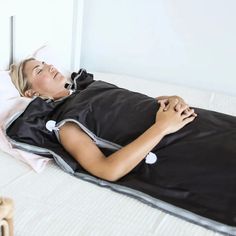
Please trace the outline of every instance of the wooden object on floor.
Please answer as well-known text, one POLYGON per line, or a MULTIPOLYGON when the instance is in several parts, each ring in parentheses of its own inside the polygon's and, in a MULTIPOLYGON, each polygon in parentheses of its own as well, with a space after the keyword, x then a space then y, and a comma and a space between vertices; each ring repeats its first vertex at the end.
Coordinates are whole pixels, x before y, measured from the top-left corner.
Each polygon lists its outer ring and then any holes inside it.
POLYGON ((13 200, 9 198, 4 197, 0 197, 0 225, 2 233, 2 236, 13 236, 13 217, 14 207, 13 200))

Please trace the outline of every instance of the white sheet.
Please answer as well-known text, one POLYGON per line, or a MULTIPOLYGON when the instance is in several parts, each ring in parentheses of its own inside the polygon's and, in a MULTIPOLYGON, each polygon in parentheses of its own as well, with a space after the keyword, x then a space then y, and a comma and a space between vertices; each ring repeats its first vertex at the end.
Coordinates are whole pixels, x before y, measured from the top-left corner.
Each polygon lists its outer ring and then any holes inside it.
MULTIPOLYGON (((202 235, 209 236, 219 236, 219 234, 170 215, 130 197, 112 191, 78 179, 62 171, 53 163, 48 164, 42 173, 37 173, 23 163, 0 151, 0 194, 14 199, 16 208, 15 215, 15 235, 53 236, 76 235, 144 235, 150 236, 155 235, 167 236, 171 235, 176 236, 202 235)), ((102 79, 133 90, 141 91, 153 96, 177 94, 182 96, 192 105, 212 109, 218 109, 222 111, 236 115, 236 98, 211 92, 185 88, 173 85, 155 82, 150 82, 125 76, 112 75, 99 73, 95 73, 95 79, 102 79)))
POLYGON ((0 184, 0 189, 1 195, 12 197, 14 199, 16 208, 14 220, 16 236, 27 235, 42 236, 40 235, 49 236, 55 235, 60 236, 71 235, 99 235, 103 236, 120 235, 176 235, 182 236, 197 235, 215 236, 220 235, 211 231, 164 213, 155 208, 146 205, 133 198, 126 196, 78 179, 63 172, 56 165, 52 163, 46 167, 43 173, 37 174, 26 165, 12 158, 6 154, 0 152, 1 160, 0 171, 1 175, 0 184))

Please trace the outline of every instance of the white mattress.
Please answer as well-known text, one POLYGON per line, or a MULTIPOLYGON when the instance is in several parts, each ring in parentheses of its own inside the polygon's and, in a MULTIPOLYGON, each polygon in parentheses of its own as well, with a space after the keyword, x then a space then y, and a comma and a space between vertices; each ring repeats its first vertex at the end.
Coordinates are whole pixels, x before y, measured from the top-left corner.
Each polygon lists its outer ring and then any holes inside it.
POLYGON ((31 170, 24 164, 1 152, 1 160, 0 171, 1 175, 0 184, 0 194, 14 198, 16 208, 14 220, 16 236, 21 236, 25 235, 30 236, 50 236, 55 235, 59 236, 80 235, 150 235, 163 235, 161 236, 177 235, 181 236, 198 235, 215 236, 220 234, 211 231, 177 218, 129 197, 78 179, 62 171, 53 163, 49 164, 43 172, 38 174, 31 170))
MULTIPOLYGON (((13 198, 16 206, 14 221, 16 236, 50 236, 55 235, 59 236, 88 235, 131 235, 186 236, 193 235, 210 236, 222 235, 212 231, 170 215, 130 197, 76 178, 62 171, 52 162, 48 165, 42 173, 38 174, 24 164, 5 153, 0 151, 0 195, 13 198)), ((153 96, 177 94, 182 96, 192 105, 222 111, 236 115, 236 98, 225 95, 204 91, 199 91, 194 89, 190 89, 168 84, 153 82, 147 82, 141 79, 136 79, 125 76, 96 73, 96 79, 109 81, 122 87, 126 87, 137 91, 141 91, 153 96)))

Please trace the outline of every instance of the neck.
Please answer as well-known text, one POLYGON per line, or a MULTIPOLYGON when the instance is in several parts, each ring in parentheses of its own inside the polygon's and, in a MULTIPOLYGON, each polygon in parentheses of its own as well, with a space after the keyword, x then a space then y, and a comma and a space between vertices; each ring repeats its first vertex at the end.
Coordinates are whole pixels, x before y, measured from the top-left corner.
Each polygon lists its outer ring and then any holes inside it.
POLYGON ((70 91, 67 89, 63 89, 63 90, 53 96, 54 99, 56 100, 57 99, 61 99, 59 98, 65 97, 69 95, 70 95, 70 91))

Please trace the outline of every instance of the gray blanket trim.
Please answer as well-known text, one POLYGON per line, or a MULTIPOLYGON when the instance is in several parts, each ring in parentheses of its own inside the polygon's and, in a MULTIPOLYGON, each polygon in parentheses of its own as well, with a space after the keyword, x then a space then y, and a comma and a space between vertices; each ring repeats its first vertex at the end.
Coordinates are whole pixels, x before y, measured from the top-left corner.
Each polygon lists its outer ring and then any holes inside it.
POLYGON ((9 142, 11 143, 13 147, 18 148, 25 151, 36 154, 40 155, 47 155, 49 154, 53 156, 55 160, 56 163, 65 171, 72 174, 74 173, 73 169, 58 155, 54 152, 48 149, 39 147, 38 146, 30 145, 25 143, 19 142, 17 142, 9 137, 6 133, 7 128, 25 111, 22 111, 15 114, 7 121, 3 131, 4 131, 4 133, 9 142))
POLYGON ((77 75, 76 76, 73 80, 74 84, 75 84, 75 88, 77 88, 77 77, 78 79, 81 75, 81 74, 86 70, 82 68, 79 74, 77 75))
MULTIPOLYGON (((75 172, 73 170, 61 157, 52 151, 48 149, 14 141, 6 135, 6 129, 24 112, 20 112, 11 117, 7 123, 4 132, 6 136, 10 142, 13 146, 26 151, 31 152, 38 154, 51 154, 54 158, 56 163, 65 171, 77 177, 86 181, 94 183, 102 187, 106 187, 111 189, 117 192, 122 193, 135 198, 151 206, 155 207, 168 213, 190 222, 218 232, 230 236, 236 236, 236 227, 226 225, 221 223, 196 214, 186 210, 152 197, 146 194, 139 191, 110 182, 102 180, 88 174, 86 174, 75 172)), ((64 123, 69 121, 77 123, 96 143, 98 145, 101 147, 113 148, 113 150, 118 150, 121 146, 100 138, 99 138, 85 127, 77 121, 72 119, 66 119, 57 124, 56 127, 60 128, 64 123)), ((59 141, 59 136, 57 128, 54 131, 59 141)))
POLYGON ((77 124, 85 133, 91 137, 98 147, 111 149, 112 150, 117 150, 121 148, 122 146, 119 145, 109 141, 103 139, 98 137, 94 134, 82 124, 76 120, 72 119, 67 119, 63 120, 57 124, 56 123, 55 129, 54 131, 59 142, 60 142, 59 131, 60 127, 64 125, 67 122, 73 122, 77 124))

